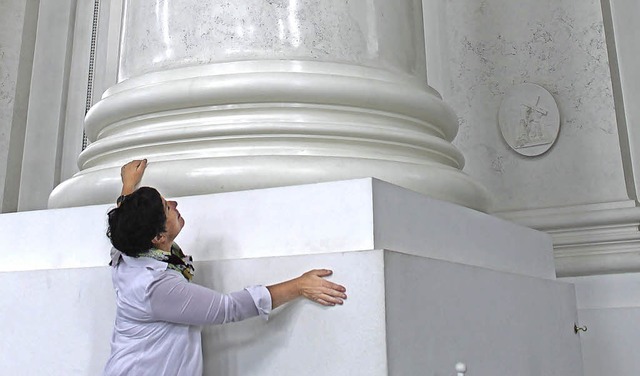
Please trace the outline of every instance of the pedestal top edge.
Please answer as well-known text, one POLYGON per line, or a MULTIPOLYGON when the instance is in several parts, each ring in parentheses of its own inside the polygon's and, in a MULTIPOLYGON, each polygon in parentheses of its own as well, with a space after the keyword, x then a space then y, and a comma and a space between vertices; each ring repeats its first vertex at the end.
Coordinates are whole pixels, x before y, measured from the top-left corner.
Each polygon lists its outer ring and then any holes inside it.
POLYGON ((374 200, 391 194, 395 196, 400 194, 415 198, 421 197, 423 201, 436 206, 441 209, 451 211, 457 214, 467 216, 475 220, 480 221, 487 220, 499 225, 518 229, 533 234, 538 234, 543 237, 551 239, 550 235, 540 231, 513 221, 508 218, 501 217, 465 206, 432 197, 376 178, 372 178, 372 183, 374 195, 374 200))

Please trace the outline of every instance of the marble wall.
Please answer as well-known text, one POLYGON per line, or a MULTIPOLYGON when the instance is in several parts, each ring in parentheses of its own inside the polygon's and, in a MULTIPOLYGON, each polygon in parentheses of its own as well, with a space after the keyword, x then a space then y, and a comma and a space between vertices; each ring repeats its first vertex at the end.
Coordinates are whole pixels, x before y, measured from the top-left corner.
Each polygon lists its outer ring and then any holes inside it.
POLYGON ((9 156, 9 145, 13 120, 15 111, 20 111, 16 108, 16 92, 18 77, 21 44, 25 10, 25 2, 20 0, 0 0, 0 208, 3 201, 7 167, 9 156))
POLYGON ((520 210, 628 200, 624 178, 600 1, 592 0, 576 2, 568 0, 550 0, 522 2, 509 2, 501 0, 485 0, 474 2, 452 0, 445 2, 442 8, 446 18, 446 49, 441 56, 450 62, 443 71, 447 76, 442 89, 444 100, 454 108, 460 119, 460 131, 454 143, 466 157, 465 171, 486 185, 496 198, 495 211, 520 210), (524 82, 534 83, 546 88, 554 97, 560 110, 561 128, 557 142, 546 154, 536 157, 524 157, 513 152, 501 137, 497 117, 498 110, 504 94, 514 85, 524 82))
POLYGON ((617 100, 619 118, 621 123, 625 123, 629 141, 629 148, 628 155, 635 185, 636 197, 640 197, 640 165, 633 161, 639 161, 640 149, 640 108, 637 104, 640 100, 640 72, 637 68, 640 61, 640 45, 638 41, 640 37, 640 30, 637 26, 637 16, 640 12, 640 2, 633 0, 603 0, 603 9, 606 15, 609 11, 612 26, 606 30, 609 34, 608 38, 615 46, 615 54, 613 54, 612 61, 619 69, 619 87, 614 86, 614 95, 620 96, 617 100))

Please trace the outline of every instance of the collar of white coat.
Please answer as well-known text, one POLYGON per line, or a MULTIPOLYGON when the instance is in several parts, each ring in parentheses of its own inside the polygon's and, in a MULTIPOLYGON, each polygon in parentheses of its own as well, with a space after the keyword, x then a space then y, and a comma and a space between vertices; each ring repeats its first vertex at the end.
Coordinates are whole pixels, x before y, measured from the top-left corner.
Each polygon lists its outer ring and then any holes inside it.
POLYGON ((112 266, 116 266, 120 261, 124 261, 128 265, 133 267, 137 267, 150 269, 155 270, 167 270, 168 266, 167 262, 160 261, 150 257, 131 257, 126 255, 114 248, 112 248, 111 252, 112 266))

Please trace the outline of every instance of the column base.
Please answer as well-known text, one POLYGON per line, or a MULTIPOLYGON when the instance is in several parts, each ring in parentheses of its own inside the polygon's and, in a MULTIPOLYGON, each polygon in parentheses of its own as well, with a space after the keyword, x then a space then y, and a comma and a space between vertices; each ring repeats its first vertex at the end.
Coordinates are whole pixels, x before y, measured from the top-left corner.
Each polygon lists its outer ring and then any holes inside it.
POLYGON ((156 186, 171 195, 180 196, 368 177, 379 178, 430 196, 482 211, 490 210, 490 196, 483 187, 461 171, 464 165, 464 157, 451 143, 457 132, 458 122, 456 115, 426 83, 411 81, 411 77, 382 70, 345 64, 298 61, 247 61, 177 69, 149 74, 117 84, 86 114, 85 131, 91 143, 79 158, 80 172, 56 188, 49 198, 49 208, 77 206, 110 202, 118 187, 119 167, 131 159, 148 158, 150 162, 148 174, 156 186))

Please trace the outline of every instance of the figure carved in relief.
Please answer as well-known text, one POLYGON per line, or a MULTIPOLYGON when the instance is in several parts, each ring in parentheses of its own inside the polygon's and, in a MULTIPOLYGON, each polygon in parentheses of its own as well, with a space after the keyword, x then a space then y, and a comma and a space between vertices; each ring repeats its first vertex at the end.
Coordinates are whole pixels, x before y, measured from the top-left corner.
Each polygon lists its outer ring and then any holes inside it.
POLYGON ((547 110, 539 106, 540 96, 538 96, 535 105, 522 104, 523 110, 523 116, 520 122, 520 133, 516 140, 516 148, 523 148, 548 144, 552 142, 544 133, 543 128, 543 120, 548 114, 547 110))
POLYGON ((541 155, 551 148, 558 136, 560 125, 560 119, 558 107, 552 95, 545 89, 538 85, 530 83, 523 83, 514 86, 505 93, 498 112, 498 120, 502 136, 506 143, 518 154, 529 157, 541 155))

